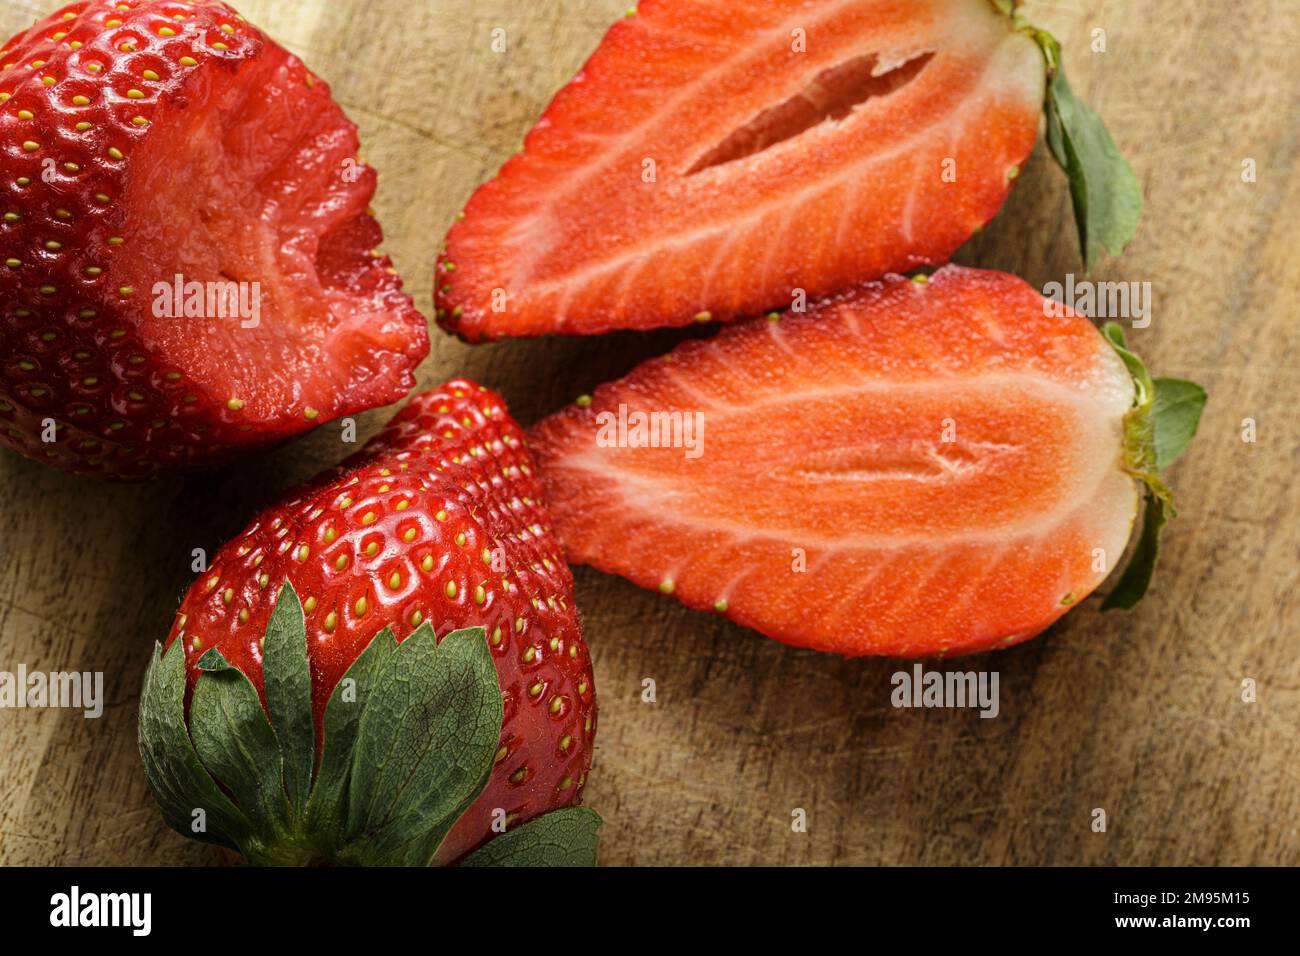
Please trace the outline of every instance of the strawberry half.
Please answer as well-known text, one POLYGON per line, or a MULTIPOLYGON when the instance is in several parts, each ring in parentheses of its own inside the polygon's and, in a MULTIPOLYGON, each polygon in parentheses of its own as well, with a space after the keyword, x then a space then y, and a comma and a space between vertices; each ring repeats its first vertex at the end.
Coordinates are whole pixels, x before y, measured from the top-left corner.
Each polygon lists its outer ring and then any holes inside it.
POLYGON ((358 134, 322 82, 294 57, 222 3, 96 0, 69 5, 3 45, 0 57, 0 440, 19 452, 73 472, 128 478, 208 464, 291 437, 331 418, 396 401, 414 385, 412 370, 428 352, 427 329, 387 258, 374 252, 383 234, 367 210, 377 182, 374 170, 356 162, 358 134))
POLYGON ((1099 586, 1120 560, 1138 511, 1140 485, 1149 486, 1142 535, 1107 604, 1132 607, 1150 580, 1161 528, 1173 509, 1160 475, 1191 439, 1206 395, 1191 382, 1151 380, 1114 325, 1102 335, 1084 318, 1053 307, 1015 276, 949 266, 922 282, 892 277, 773 321, 760 319, 726 329, 711 340, 690 342, 538 424, 530 435, 560 536, 572 560, 613 572, 786 642, 849 655, 913 656, 976 651, 1026 640, 1040 632, 1099 586))
POLYGON ((536 856, 572 863, 594 857, 596 816, 577 807, 591 760, 597 713, 591 666, 574 607, 572 578, 553 535, 523 436, 498 395, 466 380, 416 397, 360 455, 260 515, 218 554, 184 599, 164 650, 156 648, 141 704, 140 745, 149 780, 170 825, 185 834, 239 850, 255 863, 422 863, 454 861, 505 829, 470 860, 493 863, 536 856), (192 830, 198 808, 204 809, 206 832, 192 830))
POLYGON ((581 334, 729 319, 777 309, 884 275, 942 261, 998 212, 1034 144, 1045 105, 1051 149, 1068 171, 1089 264, 1103 243, 1117 253, 1136 227, 1140 196, 1136 180, 1095 115, 1071 97, 1054 39, 1022 21, 1009 0, 847 0, 811 4, 804 0, 646 0, 612 29, 576 78, 559 92, 525 140, 524 150, 473 196, 449 234, 436 275, 438 322, 470 341, 551 333, 581 334))

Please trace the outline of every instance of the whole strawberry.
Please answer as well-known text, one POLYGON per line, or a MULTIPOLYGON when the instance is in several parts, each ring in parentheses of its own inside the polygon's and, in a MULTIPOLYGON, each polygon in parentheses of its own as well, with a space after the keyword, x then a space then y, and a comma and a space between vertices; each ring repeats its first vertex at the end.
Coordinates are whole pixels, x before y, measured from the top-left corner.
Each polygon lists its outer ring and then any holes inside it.
POLYGON ((367 210, 376 185, 375 171, 357 162, 358 134, 323 84, 298 60, 221 3, 96 0, 66 6, 0 47, 0 401, 0 441, 25 455, 73 472, 127 478, 208 464, 293 436, 333 417, 396 401, 413 385, 412 369, 427 352, 427 329, 386 258, 374 252, 383 234, 367 210))
POLYGON ((535 861, 578 863, 594 857, 596 814, 575 807, 591 763, 596 707, 590 660, 578 626, 571 576, 553 534, 522 433, 497 394, 463 379, 417 397, 358 456, 259 515, 239 537, 224 546, 185 597, 164 649, 156 648, 141 703, 140 746, 148 778, 169 824, 184 834, 239 850, 255 863, 418 864, 455 861, 499 832, 505 834, 468 858, 476 862, 535 861))

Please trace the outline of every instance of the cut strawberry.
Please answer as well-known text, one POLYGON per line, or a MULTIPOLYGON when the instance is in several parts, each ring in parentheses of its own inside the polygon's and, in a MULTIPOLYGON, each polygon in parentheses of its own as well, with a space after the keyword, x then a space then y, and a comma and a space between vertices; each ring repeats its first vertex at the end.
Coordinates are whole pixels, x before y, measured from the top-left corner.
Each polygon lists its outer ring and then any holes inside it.
POLYGON ((1000 209, 1036 139, 1046 89, 1051 113, 1052 150, 1071 171, 1072 189, 1093 199, 1079 220, 1092 230, 1084 245, 1121 246, 1136 225, 1137 182, 1094 116, 1068 96, 1054 39, 1022 22, 1009 4, 975 0, 850 0, 813 4, 800 0, 750 0, 722 5, 695 0, 647 0, 611 31, 577 77, 556 96, 516 157, 475 194, 447 237, 435 287, 439 322, 468 340, 688 324, 785 308, 801 297, 823 295, 884 274, 941 262, 1000 209), (1112 232, 1105 220, 1124 217, 1112 232))
POLYGON ((923 655, 980 650, 1032 638, 1100 585, 1122 556, 1139 508, 1139 479, 1152 487, 1142 542, 1113 602, 1130 607, 1145 589, 1169 494, 1157 475, 1191 438, 1205 393, 1189 383, 1150 382, 1137 359, 1077 315, 1048 316, 1044 299, 1017 277, 948 266, 924 282, 892 277, 776 321, 760 319, 726 329, 712 340, 689 342, 541 423, 530 433, 559 533, 571 560, 614 572, 787 642, 845 654, 923 655), (1154 394, 1177 386, 1185 397, 1177 426, 1168 428, 1154 394))
POLYGON ((374 251, 383 234, 367 208, 376 186, 376 172, 356 161, 358 134, 323 84, 299 61, 222 3, 96 2, 73 4, 9 41, 0 53, 0 196, 3 203, 0 339, 8 359, 0 375, 0 411, 7 445, 70 470, 126 478, 205 464, 297 434, 333 417, 396 401, 412 386, 412 369, 427 352, 427 329, 387 258, 374 251), (41 432, 49 419, 56 423, 56 440, 41 432))

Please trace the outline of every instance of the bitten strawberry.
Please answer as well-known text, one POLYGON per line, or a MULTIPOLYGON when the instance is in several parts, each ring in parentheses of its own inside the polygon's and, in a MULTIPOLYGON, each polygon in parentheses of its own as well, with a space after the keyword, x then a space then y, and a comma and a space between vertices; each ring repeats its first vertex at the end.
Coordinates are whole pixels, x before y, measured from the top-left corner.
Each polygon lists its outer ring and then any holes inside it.
POLYGON ((1070 94, 1055 39, 1021 19, 1012 0, 848 0, 816 4, 803 0, 646 0, 612 29, 576 78, 556 95, 518 154, 474 195, 449 233, 435 278, 439 323, 470 341, 551 333, 581 334, 728 319, 778 309, 885 275, 943 261, 999 211, 1033 146, 1045 110, 1048 145, 1068 174, 1087 265, 1105 248, 1118 253, 1136 229, 1142 199, 1137 181, 1096 115, 1070 94))
POLYGON ((594 857, 596 816, 577 807, 591 762, 597 708, 589 657, 578 626, 571 575, 555 541, 523 435, 496 394, 466 380, 416 397, 360 455, 266 511, 218 553, 183 601, 164 650, 156 649, 141 705, 140 745, 149 779, 169 823, 183 833, 239 850, 255 863, 421 863, 455 861, 507 827, 469 860, 580 862, 594 857), (191 833, 194 813, 204 809, 207 833, 191 833))
POLYGON ((376 186, 376 172, 357 161, 358 134, 322 82, 298 60, 223 3, 149 0, 94 0, 66 6, 0 47, 0 440, 23 454, 73 472, 128 478, 213 463, 295 435, 334 417, 397 401, 415 383, 411 372, 428 351, 427 328, 386 257, 375 251, 383 235, 367 208, 376 186))
POLYGON ((895 276, 773 320, 758 319, 726 329, 711 340, 689 342, 540 423, 530 434, 559 534, 571 559, 613 572, 783 641, 847 655, 923 656, 1003 647, 1035 636, 1095 590, 1121 562, 1145 487, 1147 500, 1141 535, 1103 606, 1131 607, 1148 589, 1162 526, 1173 513, 1170 494, 1160 476, 1193 437, 1206 394, 1191 382, 1151 378, 1113 324, 1100 334, 1088 321, 1065 310, 1058 314, 1031 287, 1011 275, 949 266, 916 282, 895 276))

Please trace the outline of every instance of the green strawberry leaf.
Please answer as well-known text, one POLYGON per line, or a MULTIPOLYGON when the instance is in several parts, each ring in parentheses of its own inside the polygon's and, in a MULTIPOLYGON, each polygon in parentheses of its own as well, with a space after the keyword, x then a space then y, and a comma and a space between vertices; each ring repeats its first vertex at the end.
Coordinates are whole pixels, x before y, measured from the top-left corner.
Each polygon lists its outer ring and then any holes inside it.
POLYGON ((1114 322, 1106 322, 1100 329, 1101 334, 1106 338, 1123 362, 1134 380, 1136 390, 1135 405, 1147 408, 1154 399, 1154 384, 1141 358, 1128 349, 1125 335, 1122 326, 1114 322))
POLYGON ((196 684, 190 707, 190 730, 196 752, 211 776, 224 784, 263 837, 283 831, 288 823, 290 812, 282 779, 282 762, 276 737, 256 690, 244 674, 228 662, 214 647, 208 650, 197 663, 201 673, 196 684))
POLYGON ((177 638, 166 652, 156 643, 145 678, 139 706, 138 744, 147 779, 168 825, 183 835, 235 849, 247 842, 253 828, 249 818, 225 796, 205 770, 187 732, 184 717, 184 700, 186 684, 185 656, 181 638, 177 638))
POLYGON ((584 807, 570 807, 551 812, 498 836, 464 859, 460 865, 467 867, 590 867, 595 865, 598 841, 597 830, 602 821, 594 811, 584 807))
POLYGON ((1117 323, 1107 323, 1100 331, 1124 363, 1134 381, 1135 392, 1134 405, 1124 418, 1125 466, 1128 473, 1146 485, 1142 531, 1126 566, 1114 588, 1101 604, 1102 610, 1130 609, 1138 603, 1148 590, 1159 554, 1160 538, 1165 525, 1177 514, 1172 494, 1160 475, 1185 449, 1195 434, 1207 396, 1204 389, 1194 383, 1175 379, 1152 380, 1142 360, 1128 348, 1123 331, 1117 323))
POLYGON ((1090 272, 1100 258, 1103 248, 1117 257, 1135 235, 1141 216, 1143 191, 1130 164, 1119 151, 1099 116, 1073 94, 1065 75, 1059 42, 1049 33, 1028 23, 1018 9, 1018 0, 993 0, 995 6, 1011 19, 1014 27, 1034 39, 1044 56, 1048 77, 1044 106, 1047 144, 1052 155, 1067 175, 1085 269, 1090 272))
POLYGON ((1173 513, 1170 506, 1149 489, 1145 494, 1143 524, 1141 534, 1132 552, 1128 563, 1115 586, 1102 602, 1101 607, 1102 611, 1115 609, 1130 610, 1145 596, 1150 585, 1158 558, 1161 532, 1173 513))
MULTIPOLYGON (((263 639, 263 671, 266 709, 248 677, 213 648, 202 656, 187 723, 185 709, 186 667, 181 638, 165 654, 156 646, 141 697, 139 739, 146 775, 169 825, 179 832, 236 849, 254 864, 300 864, 325 861, 364 865, 427 865, 456 821, 485 788, 496 756, 503 716, 502 696, 483 627, 451 632, 439 643, 427 623, 399 644, 387 627, 376 635, 344 675, 325 706, 320 764, 312 780, 317 749, 304 612, 291 585, 283 586, 263 639), (204 810, 207 829, 192 833, 194 812, 204 810)), ((474 864, 523 865, 531 860, 571 866, 594 859, 596 817, 590 811, 556 811, 492 841, 474 864)))
POLYGON ((383 672, 398 646, 391 629, 385 628, 377 634, 353 663, 335 688, 326 706, 323 723, 323 751, 316 783, 307 811, 307 830, 323 835, 332 849, 341 841, 347 803, 347 788, 351 773, 357 732, 365 706, 378 684, 378 675, 383 672))
POLYGON ((307 636, 302 606, 292 585, 286 583, 279 595, 263 639, 263 680, 270 722, 277 739, 283 764, 285 789, 295 817, 301 816, 311 791, 316 748, 312 701, 311 677, 307 653, 307 636))
POLYGON ((1141 187, 1131 166, 1116 147, 1100 117, 1073 94, 1060 61, 1060 46, 1050 37, 1056 68, 1048 84, 1046 109, 1049 149, 1067 174, 1086 272, 1090 271, 1100 258, 1103 247, 1112 255, 1120 255, 1135 233, 1141 218, 1142 202, 1141 187))
POLYGON ((1190 443, 1197 431, 1200 418, 1207 400, 1207 393, 1200 385, 1186 380, 1163 378, 1154 380, 1155 398, 1152 410, 1156 465, 1157 469, 1162 471, 1172 465, 1190 443))
POLYGON ((502 698, 483 627, 449 633, 439 644, 427 623, 403 641, 376 678, 377 685, 360 716, 348 794, 347 843, 339 852, 345 862, 367 865, 426 865, 458 818, 485 787, 493 765, 503 718, 502 698))

